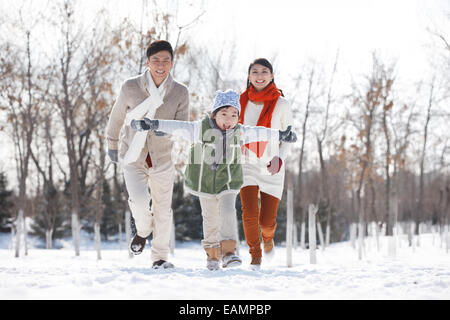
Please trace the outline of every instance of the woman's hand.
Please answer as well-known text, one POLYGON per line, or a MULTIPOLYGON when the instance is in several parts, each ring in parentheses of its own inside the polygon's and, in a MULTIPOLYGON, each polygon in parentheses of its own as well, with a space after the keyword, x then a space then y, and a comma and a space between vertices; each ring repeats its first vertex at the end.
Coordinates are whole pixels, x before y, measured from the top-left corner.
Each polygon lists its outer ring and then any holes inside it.
POLYGON ((267 170, 271 173, 271 175, 277 174, 280 170, 282 166, 283 162, 278 156, 274 156, 267 166, 267 170))

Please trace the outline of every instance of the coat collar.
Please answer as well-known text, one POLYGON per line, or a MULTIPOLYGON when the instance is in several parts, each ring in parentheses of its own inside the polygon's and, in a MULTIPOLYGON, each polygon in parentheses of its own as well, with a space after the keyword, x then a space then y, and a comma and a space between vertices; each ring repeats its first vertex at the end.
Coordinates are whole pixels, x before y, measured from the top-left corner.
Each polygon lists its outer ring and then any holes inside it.
MULTIPOLYGON (((140 87, 141 87, 143 91, 147 92, 148 95, 149 93, 148 87, 147 72, 149 77, 150 77, 149 71, 147 68, 143 73, 138 76, 140 87)), ((172 89, 174 84, 174 80, 170 72, 169 74, 162 84, 163 85, 165 86, 165 96, 162 98, 164 99, 172 89)))

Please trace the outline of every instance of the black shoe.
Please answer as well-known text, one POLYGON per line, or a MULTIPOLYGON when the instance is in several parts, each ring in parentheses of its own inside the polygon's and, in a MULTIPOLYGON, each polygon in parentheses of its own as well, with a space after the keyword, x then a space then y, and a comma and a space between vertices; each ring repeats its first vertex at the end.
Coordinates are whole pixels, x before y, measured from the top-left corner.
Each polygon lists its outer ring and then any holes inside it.
POLYGON ((145 246, 146 242, 146 238, 143 238, 139 236, 136 234, 131 243, 130 247, 131 251, 134 255, 138 255, 141 254, 145 246))
POLYGON ((152 268, 155 269, 161 269, 174 268, 174 265, 171 263, 167 261, 163 260, 159 260, 154 262, 152 268))

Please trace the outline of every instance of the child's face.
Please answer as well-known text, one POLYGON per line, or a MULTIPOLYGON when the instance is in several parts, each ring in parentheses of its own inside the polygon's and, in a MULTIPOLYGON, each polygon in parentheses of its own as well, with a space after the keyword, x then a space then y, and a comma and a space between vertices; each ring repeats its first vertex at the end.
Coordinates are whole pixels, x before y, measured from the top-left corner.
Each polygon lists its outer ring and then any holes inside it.
POLYGON ((228 130, 234 128, 237 124, 239 120, 239 114, 237 109, 233 107, 225 107, 218 111, 213 118, 220 129, 224 130, 228 130))

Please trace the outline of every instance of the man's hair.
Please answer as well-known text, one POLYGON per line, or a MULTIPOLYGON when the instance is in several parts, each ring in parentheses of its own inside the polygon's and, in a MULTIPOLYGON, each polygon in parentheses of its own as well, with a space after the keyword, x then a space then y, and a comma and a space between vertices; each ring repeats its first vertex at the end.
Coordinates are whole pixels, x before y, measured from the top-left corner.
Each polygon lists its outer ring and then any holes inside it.
POLYGON ((168 41, 162 40, 156 40, 149 45, 146 52, 147 58, 150 59, 150 55, 151 56, 161 51, 169 51, 170 54, 173 61, 173 50, 171 45, 168 41))

